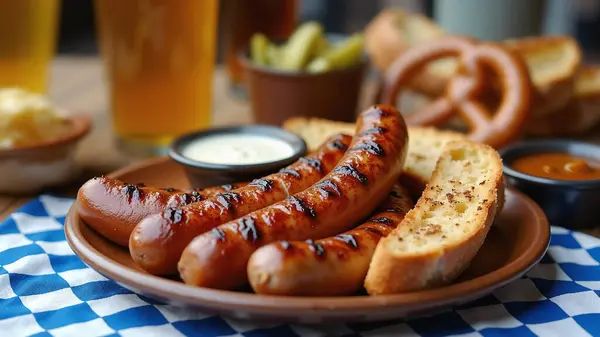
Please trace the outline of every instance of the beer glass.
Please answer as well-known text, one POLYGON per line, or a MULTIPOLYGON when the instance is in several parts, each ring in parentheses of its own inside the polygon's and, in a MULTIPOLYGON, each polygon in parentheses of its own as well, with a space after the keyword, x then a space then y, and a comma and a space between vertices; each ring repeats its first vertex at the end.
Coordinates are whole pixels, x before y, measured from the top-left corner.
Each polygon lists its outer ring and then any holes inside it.
POLYGON ((0 0, 0 87, 19 87, 34 92, 43 93, 47 90, 48 80, 48 66, 55 53, 58 11, 60 2, 56 0, 0 0))
POLYGON ((112 122, 120 146, 127 153, 146 155, 162 154, 173 138, 183 133, 208 127, 211 123, 212 111, 212 87, 215 56, 218 13, 218 0, 96 0, 95 6, 101 53, 105 63, 111 102, 112 122))

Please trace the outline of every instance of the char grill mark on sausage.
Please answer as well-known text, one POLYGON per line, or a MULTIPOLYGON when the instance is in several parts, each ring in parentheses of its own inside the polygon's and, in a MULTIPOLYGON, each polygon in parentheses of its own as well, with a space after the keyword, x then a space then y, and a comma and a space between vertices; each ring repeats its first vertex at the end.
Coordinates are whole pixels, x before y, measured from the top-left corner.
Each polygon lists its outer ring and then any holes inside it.
POLYGON ((233 184, 227 184, 219 186, 226 192, 232 191, 233 190, 237 188, 237 186, 233 184))
POLYGON ((298 197, 294 196, 291 196, 287 198, 294 207, 296 211, 300 212, 314 219, 317 215, 315 210, 306 203, 306 201, 298 197))
POLYGON ((225 234, 225 233, 222 229, 218 228, 213 228, 211 231, 212 234, 215 239, 220 242, 224 242, 226 237, 225 234))
POLYGON ((362 184, 366 184, 368 183, 368 179, 366 176, 350 165, 343 165, 335 168, 333 172, 339 174, 343 174, 349 176, 350 176, 356 179, 362 184))
POLYGON ((315 186, 318 190, 319 193, 323 198, 338 197, 342 195, 341 191, 336 183, 329 179, 326 179, 316 184, 315 186))
POLYGON ((319 243, 315 243, 313 240, 310 239, 305 241, 307 243, 308 247, 316 256, 320 257, 324 256, 325 252, 325 248, 320 244, 319 243))
POLYGON ((161 190, 166 192, 171 193, 177 191, 177 189, 170 187, 166 187, 168 188, 161 188, 161 190))
POLYGON ((298 159, 301 162, 308 164, 308 165, 317 169, 322 173, 323 171, 322 167, 322 163, 319 159, 306 157, 302 157, 298 159))
POLYGON ((362 114, 362 118, 364 119, 366 118, 375 116, 376 117, 385 117, 389 116, 389 113, 376 106, 373 106, 372 108, 362 114))
POLYGON ((378 134, 382 134, 385 132, 387 132, 387 129, 383 127, 375 127, 367 129, 365 131, 361 132, 360 136, 369 135, 378 134))
POLYGON ((191 203, 191 195, 187 193, 185 193, 181 195, 180 198, 182 205, 186 205, 190 203, 191 203))
POLYGON ((387 226, 390 226, 394 224, 394 222, 390 219, 386 217, 378 217, 380 218, 371 219, 370 222, 383 224, 387 226))
POLYGON ((390 196, 394 196, 393 197, 402 199, 404 197, 397 191, 392 189, 389 193, 390 196))
POLYGON ((242 236, 244 240, 254 243, 260 239, 261 234, 256 226, 255 222, 252 218, 248 217, 243 217, 238 222, 238 231, 242 236))
POLYGON ((239 203, 241 201, 241 197, 238 193, 232 192, 226 192, 219 194, 217 197, 217 202, 221 204, 223 207, 229 211, 233 211, 234 209, 235 204, 239 203))
POLYGON ((351 149, 352 151, 356 151, 365 150, 370 153, 377 156, 385 156, 385 152, 383 148, 378 144, 375 142, 371 140, 367 140, 364 142, 356 146, 351 149))
POLYGON ((163 213, 163 218, 167 220, 170 224, 180 224, 183 219, 183 212, 181 209, 177 208, 167 208, 163 213))
POLYGON ((205 196, 196 191, 193 191, 190 193, 192 197, 194 202, 201 201, 205 199, 205 196))
POLYGON ((144 194, 143 192, 137 185, 133 184, 126 184, 124 188, 123 186, 122 192, 126 195, 129 202, 135 201, 139 201, 143 198, 144 194))
POLYGON ((343 143, 340 139, 336 139, 334 140, 328 144, 328 147, 338 150, 342 150, 343 151, 347 150, 347 145, 343 143))
POLYGON ((379 229, 371 227, 363 227, 365 228, 361 228, 365 231, 370 232, 382 237, 384 236, 384 232, 383 234, 379 229))
POLYGON ((285 168, 284 168, 279 171, 281 173, 283 173, 292 176, 296 178, 300 178, 301 176, 301 174, 297 171, 293 169, 285 168))
POLYGON ((204 196, 197 192, 198 191, 193 191, 191 192, 182 194, 180 198, 181 198, 182 205, 188 205, 188 204, 204 200, 204 196))
POLYGON ((356 242, 356 238, 351 234, 340 234, 334 237, 334 238, 342 242, 343 242, 353 249, 358 249, 359 246, 357 240, 356 242))
POLYGON ((272 190, 274 183, 272 180, 268 179, 255 179, 248 185, 252 186, 256 186, 260 187, 263 191, 268 191, 272 190))

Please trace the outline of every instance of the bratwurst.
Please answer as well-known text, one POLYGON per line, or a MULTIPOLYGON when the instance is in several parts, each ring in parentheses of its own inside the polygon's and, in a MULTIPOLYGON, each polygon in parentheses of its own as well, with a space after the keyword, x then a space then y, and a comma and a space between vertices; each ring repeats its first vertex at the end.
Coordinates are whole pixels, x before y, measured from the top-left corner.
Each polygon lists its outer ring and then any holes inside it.
POLYGON ((222 193, 195 204, 180 208, 168 208, 160 213, 146 217, 134 228, 129 244, 130 254, 136 263, 151 274, 160 275, 176 274, 178 262, 185 247, 197 236, 211 230, 220 225, 270 205, 311 186, 332 170, 345 153, 352 139, 351 135, 333 135, 315 152, 301 158, 296 162, 278 172, 253 181, 246 186, 233 191, 222 193))
POLYGON ((248 279, 254 291, 259 294, 298 296, 329 296, 354 295, 362 288, 372 256, 380 239, 388 234, 401 223, 405 215, 413 206, 409 193, 397 183, 388 196, 366 223, 356 228, 335 236, 320 240, 294 241, 282 241, 265 245, 252 254, 247 267, 248 279))
POLYGON ((224 192, 230 191, 246 184, 225 185, 216 187, 183 191, 172 188, 160 188, 148 187, 142 184, 131 184, 105 177, 95 177, 86 182, 78 191, 76 207, 78 213, 84 221, 103 236, 116 244, 127 247, 132 229, 143 219, 149 215, 164 211, 167 207, 179 207, 203 200, 224 192))
POLYGON ((400 113, 393 106, 377 105, 365 111, 358 117, 355 136, 347 152, 332 171, 316 184, 305 190, 274 204, 222 225, 196 238, 185 248, 178 265, 181 278, 188 284, 199 286, 224 289, 232 289, 243 285, 247 280, 247 263, 252 253, 262 246, 275 241, 317 239, 337 234, 349 229, 368 216, 385 198, 401 174, 407 151, 408 137, 406 125, 400 113))

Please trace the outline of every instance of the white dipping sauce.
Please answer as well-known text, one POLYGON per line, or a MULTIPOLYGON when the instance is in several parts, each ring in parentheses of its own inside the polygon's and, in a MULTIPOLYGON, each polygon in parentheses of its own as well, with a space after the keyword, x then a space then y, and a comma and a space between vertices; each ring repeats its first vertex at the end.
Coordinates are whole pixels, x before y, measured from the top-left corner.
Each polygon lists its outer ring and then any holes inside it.
POLYGON ((186 145, 182 152, 183 156, 201 162, 216 164, 224 164, 239 165, 256 164, 276 161, 287 158, 293 155, 294 151, 291 145, 286 142, 276 138, 254 134, 234 133, 229 134, 221 134, 204 137, 195 140, 186 145))

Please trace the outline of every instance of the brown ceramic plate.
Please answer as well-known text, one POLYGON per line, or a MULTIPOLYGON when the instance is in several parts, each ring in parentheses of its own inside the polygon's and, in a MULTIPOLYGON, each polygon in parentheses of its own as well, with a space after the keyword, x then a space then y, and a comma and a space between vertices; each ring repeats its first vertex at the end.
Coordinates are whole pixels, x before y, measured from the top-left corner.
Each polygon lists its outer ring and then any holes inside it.
MULTIPOLYGON (((73 208, 66 219, 65 228, 67 241, 78 256, 92 268, 131 290, 162 301, 195 309, 208 313, 217 314, 244 319, 279 321, 298 323, 313 323, 338 321, 349 322, 372 321, 403 317, 409 315, 425 313, 477 299, 518 278, 530 269, 541 259, 549 244, 550 228, 545 216, 538 206, 526 196, 513 189, 507 189, 506 203, 480 252, 466 271, 454 284, 440 288, 396 295, 372 296, 361 295, 344 297, 317 298, 268 296, 242 292, 216 290, 189 286, 175 280, 153 276, 144 272, 133 263, 127 250, 113 244, 103 238, 84 223, 73 208)), ((118 171, 109 175, 126 181, 141 182, 151 185, 185 188, 187 183, 183 169, 167 159, 160 158, 118 171)))

